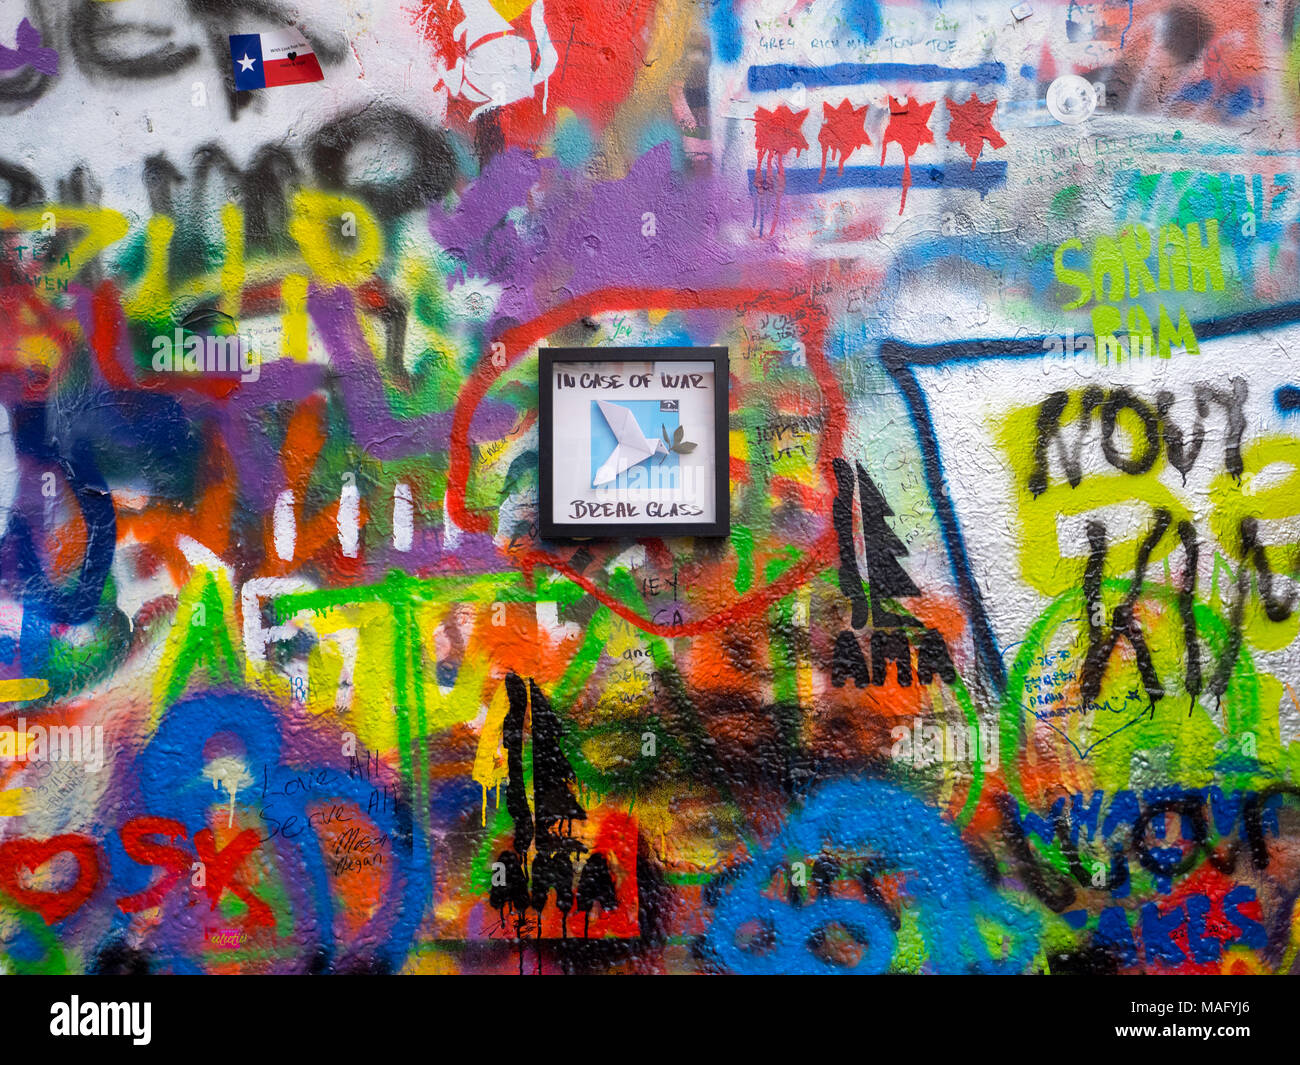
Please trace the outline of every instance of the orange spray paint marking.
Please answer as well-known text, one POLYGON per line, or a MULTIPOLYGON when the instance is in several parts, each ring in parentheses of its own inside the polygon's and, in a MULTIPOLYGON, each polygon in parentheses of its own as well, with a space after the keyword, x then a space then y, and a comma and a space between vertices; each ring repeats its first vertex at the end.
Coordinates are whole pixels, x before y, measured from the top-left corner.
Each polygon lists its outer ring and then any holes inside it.
POLYGON ((888 145, 891 141, 898 142, 904 153, 904 170, 902 188, 902 197, 899 214, 903 214, 907 192, 910 186, 910 158, 922 144, 934 142, 933 134, 927 125, 936 102, 922 105, 909 95, 904 104, 889 95, 890 119, 885 131, 882 146, 881 166, 884 165, 888 145))
POLYGON ((187 536, 222 556, 228 550, 237 495, 237 476, 233 461, 219 432, 210 428, 204 436, 204 451, 196 482, 203 486, 201 495, 190 511, 179 511, 168 502, 154 503, 135 513, 119 506, 117 519, 119 544, 134 538, 168 567, 173 579, 179 583, 186 580, 192 568, 177 545, 181 536, 187 536))
MULTIPOLYGON (((288 560, 279 558, 275 544, 274 520, 269 515, 263 522, 264 563, 259 575, 279 576, 292 572, 307 559, 325 558, 332 569, 342 572, 355 572, 361 559, 344 556, 339 548, 337 536, 339 501, 334 500, 309 517, 303 516, 311 478, 327 439, 326 404, 322 396, 316 395, 303 401, 290 419, 280 453, 284 489, 292 494, 293 525, 295 532, 293 557, 288 560)), ((361 503, 358 515, 359 527, 363 527, 368 518, 368 509, 361 503)))

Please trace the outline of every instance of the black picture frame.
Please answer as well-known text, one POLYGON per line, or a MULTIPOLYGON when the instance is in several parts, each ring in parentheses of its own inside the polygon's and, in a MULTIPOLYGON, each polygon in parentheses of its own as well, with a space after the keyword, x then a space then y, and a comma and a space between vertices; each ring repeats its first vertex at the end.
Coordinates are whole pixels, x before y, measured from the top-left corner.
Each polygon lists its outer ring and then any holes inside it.
POLYGON ((726 537, 730 531, 729 381, 728 349, 724 347, 560 347, 539 349, 539 531, 542 539, 632 539, 646 537, 726 537), (707 522, 560 522, 553 519, 554 457, 554 367, 567 363, 628 362, 712 362, 714 378, 713 434, 714 464, 714 520, 707 522))

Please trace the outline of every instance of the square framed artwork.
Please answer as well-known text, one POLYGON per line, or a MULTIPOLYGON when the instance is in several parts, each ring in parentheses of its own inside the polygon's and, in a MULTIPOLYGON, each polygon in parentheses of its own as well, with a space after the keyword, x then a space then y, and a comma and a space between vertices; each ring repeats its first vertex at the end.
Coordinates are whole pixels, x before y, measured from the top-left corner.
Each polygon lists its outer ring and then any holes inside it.
POLYGON ((729 532, 728 357, 727 348, 612 347, 608 348, 544 348, 540 350, 540 531, 543 538, 632 538, 648 536, 726 536, 729 532))

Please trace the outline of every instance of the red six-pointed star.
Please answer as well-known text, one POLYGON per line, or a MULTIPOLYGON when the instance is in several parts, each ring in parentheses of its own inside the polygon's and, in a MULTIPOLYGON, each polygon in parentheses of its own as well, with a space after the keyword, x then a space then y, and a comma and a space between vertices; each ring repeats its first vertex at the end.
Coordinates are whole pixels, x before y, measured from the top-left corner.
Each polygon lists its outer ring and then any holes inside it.
POLYGON ((904 153, 903 193, 900 208, 900 216, 905 206, 907 192, 910 185, 910 158, 922 143, 933 143, 933 133, 928 126, 928 121, 937 101, 922 105, 909 95, 904 104, 889 95, 890 119, 883 138, 881 163, 883 167, 889 142, 898 142, 904 153))
POLYGON ((846 98, 834 108, 829 103, 823 102, 823 124, 818 136, 822 151, 822 163, 819 182, 824 179, 828 152, 833 155, 838 154, 838 172, 842 174, 846 160, 857 148, 872 144, 865 130, 865 121, 868 111, 867 105, 855 109, 846 98))
POLYGON ((996 98, 984 104, 973 91, 968 100, 962 104, 947 97, 946 104, 951 116, 947 137, 949 141, 961 144, 972 160, 973 171, 986 141, 995 148, 1003 147, 1006 143, 1000 134, 991 124, 991 118, 997 106, 996 98))

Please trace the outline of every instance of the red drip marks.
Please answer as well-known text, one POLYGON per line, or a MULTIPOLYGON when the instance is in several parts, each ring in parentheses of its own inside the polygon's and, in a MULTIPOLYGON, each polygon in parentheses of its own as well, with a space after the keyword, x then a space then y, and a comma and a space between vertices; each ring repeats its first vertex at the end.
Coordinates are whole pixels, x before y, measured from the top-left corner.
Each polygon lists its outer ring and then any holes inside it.
MULTIPOLYGON (((516 4, 463 3, 459 0, 418 0, 403 6, 413 24, 429 44, 437 66, 447 72, 434 88, 445 87, 450 94, 447 124, 468 130, 470 113, 482 102, 457 92, 464 78, 474 82, 492 50, 492 34, 471 39, 456 36, 472 8, 489 19, 500 34, 521 37, 531 48, 533 73, 543 70, 533 19, 542 18, 556 53, 556 68, 531 93, 492 110, 506 145, 532 147, 548 135, 561 108, 569 108, 601 130, 631 92, 636 75, 645 61, 646 43, 655 8, 654 0, 548 0, 544 3, 516 4), (459 60, 471 69, 455 69, 459 60), (509 23, 509 30, 501 27, 500 20, 509 23)), ((490 92, 494 76, 487 75, 483 89, 490 92)), ((429 75, 435 81, 440 71, 429 75)))
POLYGON ((903 104, 889 95, 890 117, 883 140, 881 162, 883 167, 889 142, 898 142, 904 153, 904 170, 902 186, 902 197, 899 214, 903 213, 910 181, 910 158, 922 143, 933 143, 933 134, 927 125, 936 102, 923 105, 910 96, 903 104))
POLYGON ((773 215, 772 232, 775 232, 779 208, 780 189, 784 187, 784 155, 793 149, 797 158, 800 152, 810 148, 800 129, 809 112, 807 108, 796 113, 783 104, 771 111, 760 107, 755 111, 757 163, 754 182, 757 190, 773 190, 772 163, 776 162, 779 184, 776 188, 776 203, 773 215), (767 168, 765 177, 763 173, 765 161, 767 168))
POLYGON ((959 103, 950 98, 946 98, 946 105, 951 115, 947 136, 948 141, 961 144, 971 159, 973 171, 986 141, 994 148, 1004 147, 1006 142, 992 125, 991 118, 997 106, 996 98, 984 104, 973 91, 967 102, 959 103))
MULTIPOLYGON (((454 0, 424 0, 418 11, 412 12, 416 17, 416 25, 420 27, 436 58, 449 67, 462 52, 454 36, 454 27, 466 18, 462 7, 454 0)), ((435 89, 442 85, 441 80, 435 89)))
POLYGON ((783 104, 771 111, 759 107, 755 111, 756 131, 756 148, 758 152, 758 166, 761 170, 766 157, 770 174, 771 159, 775 158, 779 170, 783 172, 783 155, 793 149, 797 154, 810 147, 800 130, 809 113, 807 109, 795 113, 783 104))
POLYGON ((822 160, 819 184, 823 181, 825 176, 828 152, 833 156, 838 155, 838 173, 842 175, 846 160, 857 148, 870 145, 871 141, 865 130, 865 122, 868 110, 867 104, 856 110, 846 98, 833 109, 829 103, 823 102, 823 124, 818 136, 822 151, 822 160))

